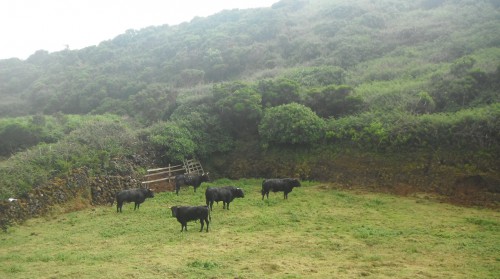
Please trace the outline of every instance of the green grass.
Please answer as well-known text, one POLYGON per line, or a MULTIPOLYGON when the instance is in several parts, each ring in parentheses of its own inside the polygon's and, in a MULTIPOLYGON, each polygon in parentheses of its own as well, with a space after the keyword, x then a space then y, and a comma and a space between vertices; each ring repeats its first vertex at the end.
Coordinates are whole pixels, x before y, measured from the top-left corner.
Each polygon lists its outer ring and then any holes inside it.
POLYGON ((200 223, 188 222, 188 232, 181 233, 179 223, 171 215, 168 207, 174 205, 200 205, 204 203, 205 183, 196 194, 191 188, 181 190, 179 197, 172 193, 160 193, 145 202, 138 211, 133 212, 133 204, 125 204, 122 214, 118 214, 115 207, 103 206, 65 214, 55 214, 31 220, 0 235, 0 278, 360 278, 500 278, 500 213, 494 210, 458 207, 421 198, 397 197, 383 194, 363 193, 335 190, 331 185, 304 181, 303 187, 294 189, 286 201, 281 193, 271 193, 269 199, 262 201, 259 193, 261 180, 218 180, 208 185, 233 185, 244 188, 246 196, 233 202, 230 211, 222 210, 222 203, 214 207, 209 232, 198 232, 200 223))

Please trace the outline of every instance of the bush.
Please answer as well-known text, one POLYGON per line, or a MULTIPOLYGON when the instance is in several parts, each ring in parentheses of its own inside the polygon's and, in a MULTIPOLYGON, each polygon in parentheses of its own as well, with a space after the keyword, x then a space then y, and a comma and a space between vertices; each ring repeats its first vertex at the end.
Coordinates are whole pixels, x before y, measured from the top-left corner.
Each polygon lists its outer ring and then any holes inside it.
POLYGON ((169 119, 177 124, 180 127, 186 128, 189 132, 192 140, 196 145, 195 154, 202 158, 216 152, 225 152, 232 148, 233 140, 230 129, 223 124, 222 116, 214 105, 216 97, 208 96, 208 91, 204 94, 187 99, 179 105, 169 119))
POLYGON ((311 144, 323 138, 325 127, 325 121, 319 117, 308 107, 296 103, 292 103, 267 109, 264 113, 264 116, 259 126, 259 133, 264 144, 311 144))
POLYGON ((163 163, 178 162, 182 162, 187 157, 194 155, 196 146, 192 139, 192 137, 187 128, 180 127, 176 124, 172 122, 159 122, 150 127, 149 131, 148 140, 152 143, 154 148, 158 154, 162 154, 161 157, 163 163))
POLYGON ((186 111, 183 113, 177 113, 171 118, 178 126, 188 130, 195 145, 195 152, 198 157, 206 157, 213 153, 221 152, 225 152, 231 149, 233 144, 233 139, 228 130, 223 127, 222 122, 218 114, 211 112, 211 110, 206 111, 205 108, 199 107, 195 110, 186 111))
POLYGON ((286 78, 297 82, 303 86, 308 87, 338 85, 345 83, 345 71, 338 67, 332 66, 321 66, 319 67, 302 67, 295 69, 284 75, 286 78))
POLYGON ((307 95, 306 100, 306 105, 309 107, 321 117, 326 118, 331 116, 338 117, 351 114, 357 112, 362 108, 363 102, 361 98, 352 96, 353 89, 348 86, 338 86, 332 85, 326 87, 310 90, 307 95))
POLYGON ((262 96, 262 103, 264 107, 271 107, 295 102, 301 104, 303 97, 300 91, 300 86, 297 82, 287 79, 282 79, 275 80, 264 80, 260 81, 258 85, 258 89, 262 96))
POLYGON ((126 122, 115 122, 112 116, 101 116, 98 118, 86 117, 79 127, 72 131, 68 136, 56 143, 50 144, 41 143, 22 152, 17 153, 1 164, 0 171, 0 198, 17 197, 24 194, 32 189, 43 185, 50 179, 64 176, 72 169, 84 167, 92 174, 123 175, 130 170, 124 157, 135 154, 138 146, 138 140, 136 134, 131 130, 126 122))
POLYGON ((454 113, 442 113, 436 114, 414 115, 403 113, 366 113, 328 121, 327 137, 331 142, 353 144, 364 149, 385 148, 409 151, 414 148, 435 150, 440 149, 473 150, 485 150, 491 154, 500 151, 500 134, 498 130, 500 123, 500 104, 496 103, 487 107, 464 110, 454 113))
POLYGON ((224 84, 219 86, 215 86, 213 91, 215 100, 215 107, 225 127, 231 131, 234 135, 249 134, 255 134, 257 129, 257 125, 261 117, 262 112, 261 103, 261 96, 254 88, 245 84, 234 82, 236 83, 224 84))

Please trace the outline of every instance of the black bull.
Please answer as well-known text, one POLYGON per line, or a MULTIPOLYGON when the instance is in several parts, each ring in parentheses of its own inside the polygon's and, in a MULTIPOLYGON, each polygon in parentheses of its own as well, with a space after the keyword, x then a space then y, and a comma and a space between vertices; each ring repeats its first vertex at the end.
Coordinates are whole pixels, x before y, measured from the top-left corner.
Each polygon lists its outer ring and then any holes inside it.
POLYGON ((172 213, 172 217, 176 217, 179 223, 181 223, 181 233, 185 229, 187 232, 187 222, 190 221, 200 220, 201 225, 200 232, 202 231, 204 226, 204 222, 206 222, 206 232, 208 232, 209 226, 209 218, 211 219, 209 210, 208 206, 172 206, 171 209, 172 213))
POLYGON ((122 207, 124 202, 133 202, 135 203, 134 208, 134 210, 139 209, 140 204, 144 202, 146 198, 153 198, 154 194, 152 190, 150 189, 141 188, 137 189, 133 189, 125 190, 121 191, 116 194, 117 208, 117 212, 122 212, 122 207))
POLYGON ((288 194, 292 191, 294 187, 299 187, 301 186, 300 182, 296 179, 290 178, 285 178, 283 179, 267 179, 263 181, 262 186, 262 199, 264 199, 264 195, 265 196, 269 197, 269 193, 270 191, 275 192, 284 192, 284 199, 288 199, 288 194))
POLYGON ((229 210, 229 204, 236 198, 244 198, 244 193, 242 189, 231 186, 223 186, 225 187, 214 188, 208 187, 205 192, 206 202, 207 206, 209 206, 212 211, 214 201, 218 203, 219 201, 223 201, 223 209, 229 210), (227 203, 227 208, 226 206, 227 203))
POLYGON ((210 180, 209 179, 208 173, 204 173, 200 175, 198 174, 190 173, 188 174, 179 175, 175 176, 175 183, 176 195, 177 193, 177 196, 181 186, 186 185, 193 186, 194 188, 194 192, 196 192, 196 189, 200 186, 202 182, 206 182, 210 180))

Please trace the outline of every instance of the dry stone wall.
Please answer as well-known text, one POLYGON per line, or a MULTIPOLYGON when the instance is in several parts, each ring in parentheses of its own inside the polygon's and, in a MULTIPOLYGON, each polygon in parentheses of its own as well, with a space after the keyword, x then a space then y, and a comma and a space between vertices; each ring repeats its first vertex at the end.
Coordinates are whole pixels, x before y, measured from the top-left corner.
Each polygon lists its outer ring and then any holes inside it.
POLYGON ((104 176, 90 177, 85 169, 78 169, 73 171, 66 178, 55 178, 45 185, 34 189, 23 196, 10 201, 6 200, 0 201, 0 228, 5 231, 11 224, 21 223, 29 218, 34 217, 41 216, 47 213, 54 205, 66 203, 76 198, 81 198, 89 201, 89 205, 104 205, 112 203, 117 192, 121 190, 141 187, 141 180, 133 176, 104 176))

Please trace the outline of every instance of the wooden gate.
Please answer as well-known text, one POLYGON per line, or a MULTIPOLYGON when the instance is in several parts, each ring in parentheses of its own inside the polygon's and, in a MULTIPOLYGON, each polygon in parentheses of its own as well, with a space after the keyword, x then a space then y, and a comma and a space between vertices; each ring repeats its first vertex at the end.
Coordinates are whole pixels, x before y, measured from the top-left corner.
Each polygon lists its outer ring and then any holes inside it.
POLYGON ((175 190, 175 176, 181 174, 194 173, 203 174, 204 172, 201 163, 196 159, 190 159, 188 160, 184 160, 182 165, 175 165, 173 166, 169 164, 168 167, 149 169, 146 171, 149 173, 144 176, 145 181, 142 182, 142 185, 145 185, 156 192, 173 191, 175 190))

